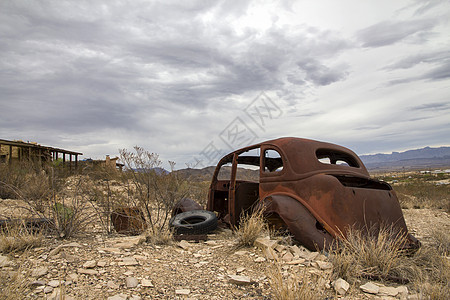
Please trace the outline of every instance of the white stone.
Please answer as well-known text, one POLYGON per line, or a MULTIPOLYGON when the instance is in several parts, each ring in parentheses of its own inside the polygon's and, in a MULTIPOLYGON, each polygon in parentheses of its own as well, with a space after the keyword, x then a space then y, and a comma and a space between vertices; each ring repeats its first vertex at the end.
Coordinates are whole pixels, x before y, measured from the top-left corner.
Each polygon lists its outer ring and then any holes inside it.
POLYGON ((343 296, 348 290, 350 286, 348 282, 341 278, 338 278, 333 284, 333 286, 338 295, 339 295, 343 296))
POLYGON ((10 259, 6 256, 4 256, 0 255, 0 267, 4 267, 9 265, 10 263, 10 259))
POLYGON ((254 243, 254 245, 262 250, 269 248, 273 249, 277 246, 278 242, 275 240, 271 240, 271 239, 267 237, 265 238, 257 238, 254 243))
POLYGON ((246 285, 251 284, 251 280, 250 277, 246 276, 238 275, 228 275, 229 279, 229 281, 238 285, 246 285))
POLYGON ((185 241, 187 240, 183 240, 179 242, 178 245, 181 248, 185 250, 187 250, 191 247, 190 246, 189 242, 185 241))
POLYGON ((55 280, 51 280, 47 285, 52 287, 55 288, 59 286, 65 282, 63 281, 55 280))
POLYGON ((124 257, 123 259, 122 257, 122 262, 119 262, 118 265, 121 266, 130 266, 137 265, 139 264, 135 258, 133 257, 124 257))
POLYGON ((289 262, 288 262, 285 264, 292 265, 296 265, 301 264, 305 262, 305 259, 301 258, 299 259, 293 260, 289 262))
POLYGON ((119 295, 115 295, 107 298, 107 300, 127 300, 128 298, 128 296, 124 294, 117 294, 119 295))
POLYGON ((360 286, 360 289, 364 292, 372 294, 377 294, 379 291, 379 286, 378 286, 371 282, 367 282, 366 284, 360 286))
POLYGON ((253 261, 260 263, 258 262, 262 262, 266 261, 266 258, 262 257, 258 257, 253 261))
POLYGON ((76 271, 80 274, 93 275, 97 275, 98 273, 98 271, 91 269, 84 269, 80 268, 76 271))
POLYGON ((35 269, 34 269, 31 274, 32 277, 40 277, 46 275, 48 272, 48 268, 46 267, 40 267, 35 269))
POLYGON ((328 262, 320 261, 316 261, 316 262, 318 266, 321 270, 327 270, 332 269, 333 266, 332 263, 328 262))
POLYGON ((190 290, 188 289, 177 289, 176 291, 175 289, 175 294, 178 295, 188 295, 190 294, 190 290))
POLYGON ((86 261, 83 265, 83 268, 90 269, 91 269, 95 267, 96 267, 97 263, 95 260, 88 260, 90 261, 86 261))
POLYGON ((129 288, 133 288, 137 287, 137 286, 139 283, 137 279, 133 277, 127 277, 126 280, 126 287, 129 288))
POLYGON ((119 287, 120 286, 116 283, 110 280, 110 281, 107 282, 107 287, 111 289, 118 289, 119 287))
POLYGON ((389 287, 383 286, 379 288, 378 294, 381 295, 385 295, 393 297, 397 296, 397 295, 399 292, 397 288, 395 287, 389 287))
POLYGON ((154 286, 151 280, 147 279, 142 279, 141 281, 141 285, 144 287, 154 287, 154 286))

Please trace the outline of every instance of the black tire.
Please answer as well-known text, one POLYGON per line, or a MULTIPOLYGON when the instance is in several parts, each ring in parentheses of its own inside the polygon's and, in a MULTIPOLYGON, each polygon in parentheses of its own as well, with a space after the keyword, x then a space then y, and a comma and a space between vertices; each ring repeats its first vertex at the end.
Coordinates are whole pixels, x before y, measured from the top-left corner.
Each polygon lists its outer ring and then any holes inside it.
POLYGON ((216 216, 214 212, 209 211, 205 210, 193 210, 178 214, 171 218, 169 224, 173 229, 175 234, 187 234, 191 235, 206 234, 216 229, 218 225, 218 221, 216 216))

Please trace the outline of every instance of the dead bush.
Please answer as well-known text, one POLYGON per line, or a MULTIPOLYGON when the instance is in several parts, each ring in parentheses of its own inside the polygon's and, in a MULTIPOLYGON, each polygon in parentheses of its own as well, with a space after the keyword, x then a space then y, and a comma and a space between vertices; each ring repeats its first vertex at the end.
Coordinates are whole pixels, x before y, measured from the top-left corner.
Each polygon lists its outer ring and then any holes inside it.
POLYGON ((187 182, 179 177, 179 176, 174 170, 175 163, 170 161, 171 171, 169 172, 161 168, 162 163, 157 154, 149 152, 140 147, 136 146, 133 152, 123 149, 119 151, 122 162, 125 164, 126 170, 124 177, 127 190, 127 205, 139 207, 144 213, 148 223, 151 237, 159 234, 163 234, 168 226, 168 222, 174 205, 188 194, 189 186, 187 182))
POLYGON ((259 208, 250 213, 244 213, 241 218, 239 226, 236 232, 236 248, 245 247, 253 247, 254 243, 257 238, 262 236, 269 231, 268 230, 267 224, 264 219, 262 210, 263 209, 259 208))
POLYGON ((305 270, 302 274, 292 272, 282 271, 281 264, 277 262, 271 265, 268 274, 269 283, 274 299, 281 300, 303 300, 324 299, 324 286, 320 286, 321 283, 325 284, 326 278, 309 278, 305 270))
POLYGON ((394 232, 391 228, 382 226, 377 233, 370 232, 369 234, 365 231, 353 228, 349 228, 345 238, 342 238, 337 249, 332 251, 331 257, 334 267, 334 272, 337 277, 341 277, 350 282, 354 282, 355 278, 365 277, 385 279, 401 277, 402 252, 398 249, 407 241, 404 235, 394 232))
POLYGON ((31 229, 26 227, 25 224, 21 223, 14 224, 13 222, 9 224, 5 224, 3 228, 0 231, 0 252, 5 253, 17 252, 21 252, 41 245, 43 238, 42 234, 33 232, 31 229))
POLYGON ((1 289, 0 296, 0 300, 20 300, 24 299, 26 294, 29 289, 29 279, 27 275, 23 275, 20 267, 19 270, 12 272, 0 271, 0 283, 1 289))
POLYGON ((427 298, 434 299, 446 299, 449 293, 450 265, 447 258, 440 255, 437 249, 432 246, 423 246, 414 254, 407 255, 399 249, 404 242, 404 236, 395 236, 390 228, 382 228, 376 236, 366 234, 359 230, 350 229, 346 238, 341 240, 337 248, 330 253, 330 258, 333 264, 333 276, 336 278, 340 277, 351 283, 355 284, 357 280, 366 279, 399 282, 405 283, 409 282, 411 288, 421 293, 427 298))

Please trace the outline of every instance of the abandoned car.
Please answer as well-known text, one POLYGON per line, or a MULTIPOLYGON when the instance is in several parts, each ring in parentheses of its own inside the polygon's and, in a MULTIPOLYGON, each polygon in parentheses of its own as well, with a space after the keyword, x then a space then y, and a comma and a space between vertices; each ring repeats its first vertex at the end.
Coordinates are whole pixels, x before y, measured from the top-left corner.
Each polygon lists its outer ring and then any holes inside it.
MULTIPOLYGON (((389 226, 397 232, 406 236, 407 243, 403 247, 409 249, 417 249, 420 244, 408 231, 397 197, 391 186, 384 182, 372 179, 359 157, 349 149, 334 144, 299 138, 279 138, 240 149, 225 156, 218 163, 211 182, 206 210, 216 213, 218 219, 232 227, 238 226, 241 217, 244 213, 249 212, 256 206, 262 208, 269 224, 277 229, 288 230, 296 240, 311 250, 321 250, 330 246, 336 238, 344 236, 350 227, 370 230, 384 226, 389 226)), ((177 208, 177 213, 199 208, 188 201, 177 208)))

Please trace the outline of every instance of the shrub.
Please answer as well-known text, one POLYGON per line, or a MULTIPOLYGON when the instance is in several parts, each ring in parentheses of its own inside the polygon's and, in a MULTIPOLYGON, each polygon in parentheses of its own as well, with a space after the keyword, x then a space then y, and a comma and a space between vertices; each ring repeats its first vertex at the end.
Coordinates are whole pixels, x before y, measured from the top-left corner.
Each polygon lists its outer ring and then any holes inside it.
POLYGON ((450 290, 450 263, 446 257, 442 257, 434 246, 423 246, 416 253, 407 255, 398 248, 404 243, 405 236, 395 236, 390 228, 382 228, 376 236, 370 236, 358 230, 352 229, 349 230, 346 238, 341 240, 337 248, 331 251, 330 256, 333 266, 333 273, 335 278, 341 277, 354 284, 358 279, 367 278, 374 280, 401 282, 410 282, 412 287, 423 294, 426 298, 437 299, 447 299, 450 290))
POLYGON ((320 287, 319 284, 322 281, 318 278, 314 278, 313 280, 306 275, 306 268, 302 276, 295 273, 283 273, 279 263, 274 263, 268 271, 268 275, 269 283, 274 299, 281 300, 303 300, 324 299, 324 287, 320 287))
POLYGON ((240 220, 240 224, 236 232, 236 243, 237 241, 236 248, 245 247, 249 247, 253 246, 256 239, 264 234, 268 232, 267 224, 264 219, 262 209, 255 209, 252 213, 244 213, 240 220))
POLYGON ((153 236, 164 233, 167 227, 173 207, 181 199, 187 195, 189 186, 186 181, 181 179, 174 170, 175 162, 168 161, 172 170, 169 172, 161 168, 162 163, 157 154, 149 152, 140 147, 136 146, 133 152, 124 149, 120 150, 120 156, 127 170, 124 175, 125 183, 127 187, 128 197, 128 205, 140 207, 145 214, 149 227, 150 235, 153 236))
POLYGON ((42 234, 38 233, 34 233, 28 228, 26 228, 24 224, 9 224, 0 230, 0 252, 5 253, 15 252, 19 252, 27 250, 36 247, 40 246, 43 238, 42 234))

